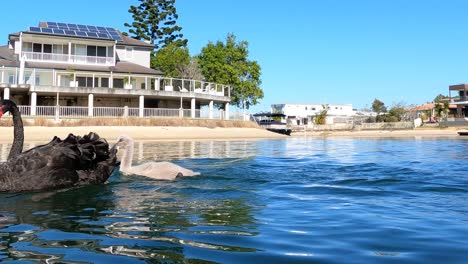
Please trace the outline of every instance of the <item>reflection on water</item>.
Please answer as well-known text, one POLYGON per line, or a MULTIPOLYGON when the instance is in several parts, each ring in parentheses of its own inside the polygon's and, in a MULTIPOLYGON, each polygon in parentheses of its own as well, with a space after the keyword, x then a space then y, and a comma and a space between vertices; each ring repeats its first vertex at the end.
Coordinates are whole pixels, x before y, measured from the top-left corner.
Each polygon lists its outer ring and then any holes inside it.
MULTIPOLYGON (((152 160, 171 160, 180 165, 201 172, 201 176, 182 178, 175 181, 158 181, 136 176, 129 177, 114 173, 107 184, 59 191, 22 194, 0 194, 0 261, 29 260, 34 262, 99 263, 182 263, 313 263, 317 262, 334 263, 416 263, 462 263, 466 261, 468 179, 466 175, 468 141, 444 140, 404 140, 328 139, 293 138, 285 140, 196 141, 166 142, 136 142, 134 156, 137 162, 152 160)), ((1 148, 1 159, 6 159, 10 145, 4 144, 1 148)), ((26 148, 35 146, 27 143, 26 148)))
MULTIPOLYGON (((256 154, 256 141, 252 140, 244 140, 240 141, 177 141, 151 142, 144 142, 140 141, 135 143, 134 160, 138 161, 147 160, 173 160, 203 158, 243 158, 257 155, 256 154)), ((3 161, 7 159, 11 144, 7 143, 2 143, 0 151, 0 160, 3 161)), ((36 146, 37 144, 33 142, 31 143, 25 143, 24 150, 27 150, 36 146)))

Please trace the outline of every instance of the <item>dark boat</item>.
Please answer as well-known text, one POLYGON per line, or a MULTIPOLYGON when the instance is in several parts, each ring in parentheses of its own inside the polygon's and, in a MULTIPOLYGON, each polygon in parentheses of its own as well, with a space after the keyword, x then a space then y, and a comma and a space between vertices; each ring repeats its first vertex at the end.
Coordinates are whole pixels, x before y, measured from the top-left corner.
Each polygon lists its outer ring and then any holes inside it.
POLYGON ((461 131, 456 132, 461 136, 468 136, 468 130, 465 130, 461 131))
POLYGON ((283 114, 271 113, 258 113, 253 115, 253 116, 255 120, 259 125, 267 130, 277 133, 286 135, 290 136, 290 135, 292 131, 291 129, 287 127, 286 123, 281 121, 287 117, 283 114))

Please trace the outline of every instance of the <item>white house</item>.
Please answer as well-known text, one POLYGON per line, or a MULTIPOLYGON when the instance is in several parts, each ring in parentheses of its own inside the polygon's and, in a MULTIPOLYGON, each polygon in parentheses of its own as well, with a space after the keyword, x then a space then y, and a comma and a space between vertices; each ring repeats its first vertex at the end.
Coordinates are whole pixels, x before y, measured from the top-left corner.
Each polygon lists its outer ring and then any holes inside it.
POLYGON ((216 118, 220 117, 228 119, 231 88, 227 85, 187 79, 165 78, 160 70, 150 69, 150 54, 155 46, 123 35, 118 30, 108 27, 52 22, 40 22, 38 26, 8 35, 8 45, 0 46, 0 91, 5 99, 11 98, 18 104, 23 115, 40 116, 54 115, 59 108, 61 115, 78 116, 119 116, 123 115, 136 116, 182 116, 216 118), (224 110, 219 111, 214 109, 213 104, 224 105, 224 110), (202 106, 207 106, 207 113, 200 111, 202 106))
POLYGON ((314 117, 326 108, 327 112, 327 119, 326 117, 327 124, 340 123, 345 122, 355 115, 356 111, 353 109, 352 104, 290 104, 285 103, 281 104, 271 104, 271 112, 284 114, 287 122, 292 125, 307 125, 312 123, 314 117))

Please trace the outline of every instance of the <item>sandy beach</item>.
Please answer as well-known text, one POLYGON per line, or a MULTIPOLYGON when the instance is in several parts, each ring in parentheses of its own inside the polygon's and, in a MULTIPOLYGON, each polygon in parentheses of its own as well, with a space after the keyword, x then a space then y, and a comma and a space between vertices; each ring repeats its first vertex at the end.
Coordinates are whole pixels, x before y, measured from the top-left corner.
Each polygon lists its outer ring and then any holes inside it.
MULTIPOLYGON (((81 127, 53 127, 31 126, 25 126, 25 142, 46 142, 50 140, 55 136, 64 138, 70 133, 81 135, 87 134, 91 131, 98 133, 102 137, 106 138, 110 143, 120 135, 125 134, 130 136, 137 140, 143 141, 148 140, 196 140, 221 139, 268 138, 285 138, 286 136, 271 132, 263 129, 251 128, 216 128, 194 127, 157 127, 135 126, 103 126, 81 127)), ((0 143, 12 142, 13 138, 13 127, 0 127, 0 143)))
POLYGON ((413 137, 424 138, 446 138, 448 137, 453 138, 468 139, 468 137, 462 137, 457 134, 457 131, 462 129, 449 128, 451 129, 425 129, 403 130, 397 130, 389 131, 391 130, 365 131, 335 131, 313 132, 308 132, 304 135, 304 132, 299 132, 293 133, 293 136, 303 136, 305 135, 315 137, 360 137, 365 138, 374 137, 385 138, 383 137, 394 138, 408 138, 413 137))
MULTIPOLYGON (((116 139, 119 135, 124 134, 131 136, 136 140, 145 141, 155 141, 162 140, 166 141, 179 140, 215 140, 238 139, 264 139, 287 138, 286 136, 268 131, 263 129, 251 128, 216 128, 194 127, 158 127, 136 126, 102 126, 80 127, 56 127, 34 126, 25 126, 25 142, 47 142, 55 136, 63 138, 70 133, 81 135, 87 134, 92 131, 107 139, 111 142, 116 139)), ((302 137, 306 136, 315 137, 399 137, 397 138, 412 137, 430 138, 439 137, 448 137, 464 139, 467 137, 460 137, 457 133, 457 129, 417 129, 413 130, 377 131, 337 131, 315 132, 294 132, 291 137, 302 137)), ((12 142, 13 138, 13 127, 0 127, 0 143, 12 142)))

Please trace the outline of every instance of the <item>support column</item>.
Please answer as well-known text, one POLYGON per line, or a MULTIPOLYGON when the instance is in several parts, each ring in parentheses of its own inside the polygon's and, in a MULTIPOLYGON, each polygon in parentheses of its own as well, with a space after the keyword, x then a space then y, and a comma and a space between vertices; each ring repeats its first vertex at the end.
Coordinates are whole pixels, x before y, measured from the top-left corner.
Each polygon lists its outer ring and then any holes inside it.
POLYGON ((195 118, 196 116, 196 102, 195 98, 192 98, 191 101, 191 118, 195 118))
POLYGON ((37 96, 37 93, 36 92, 32 92, 31 95, 31 105, 30 114, 31 116, 35 116, 36 114, 37 96))
POLYGON ((10 88, 4 88, 4 90, 3 99, 7 100, 10 99, 10 88))
POLYGON ((230 103, 226 103, 225 106, 225 114, 224 112, 225 116, 225 120, 229 120, 229 109, 230 103))
POLYGON ((139 117, 144 117, 144 96, 139 96, 139 117))
POLYGON ((94 96, 93 94, 89 94, 88 97, 88 116, 91 117, 93 116, 94 100, 94 96))
POLYGON ((209 119, 213 119, 213 105, 214 105, 213 101, 210 101, 209 106, 209 119))

